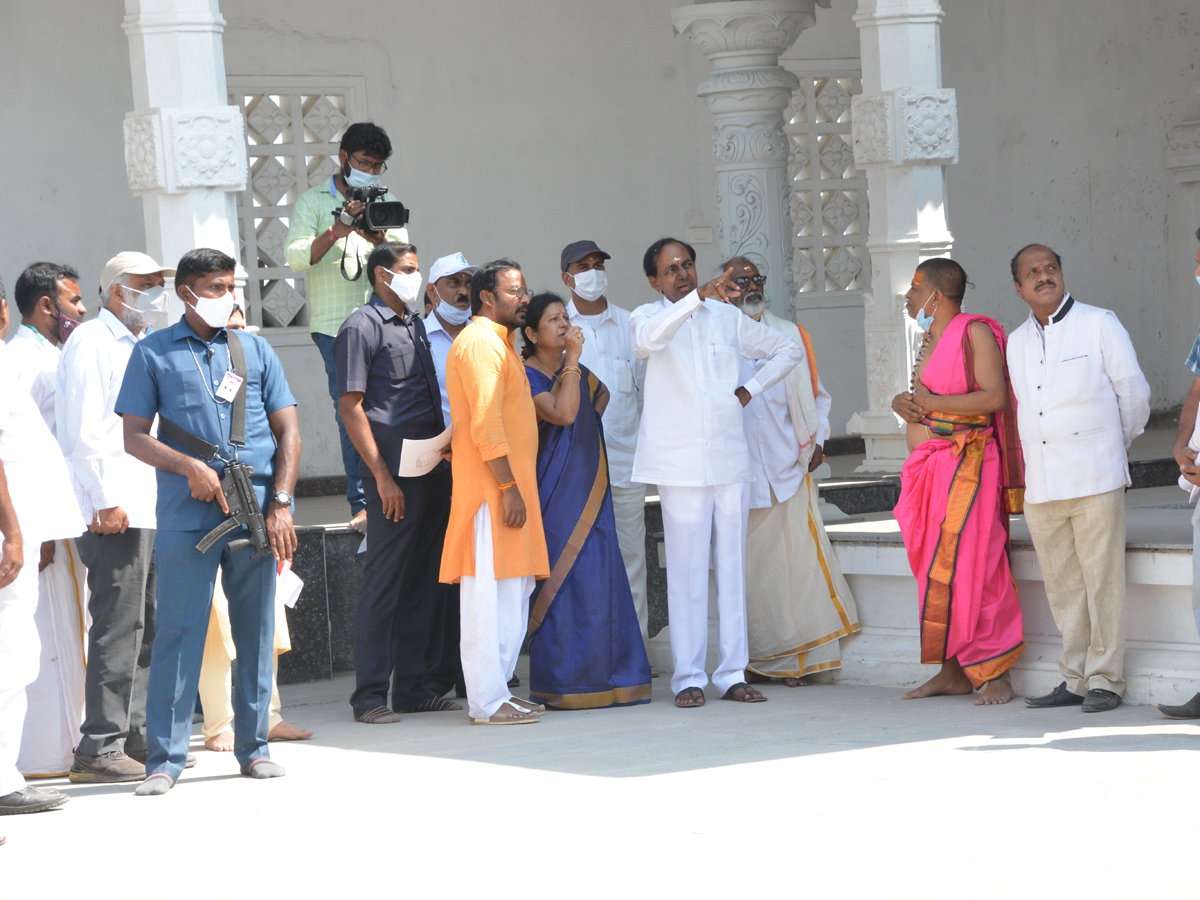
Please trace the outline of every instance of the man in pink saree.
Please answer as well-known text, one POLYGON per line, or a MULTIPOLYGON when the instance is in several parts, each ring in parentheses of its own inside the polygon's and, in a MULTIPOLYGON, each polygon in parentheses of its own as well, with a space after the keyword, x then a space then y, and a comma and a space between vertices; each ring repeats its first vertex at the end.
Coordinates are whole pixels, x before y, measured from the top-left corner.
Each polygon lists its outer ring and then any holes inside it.
POLYGON ((1014 697, 1009 670, 1024 648, 1021 611, 1008 557, 1008 514, 1021 512, 1022 468, 1015 424, 1015 406, 1004 361, 1005 335, 1000 325, 988 317, 960 312, 967 281, 965 270, 952 260, 937 258, 924 261, 917 269, 907 296, 907 310, 925 333, 913 372, 912 389, 896 396, 891 407, 906 421, 909 456, 903 468, 901 495, 895 510, 918 587, 920 606, 921 663, 942 665, 937 675, 903 697, 907 699, 980 691, 975 705, 1004 704, 1014 697))

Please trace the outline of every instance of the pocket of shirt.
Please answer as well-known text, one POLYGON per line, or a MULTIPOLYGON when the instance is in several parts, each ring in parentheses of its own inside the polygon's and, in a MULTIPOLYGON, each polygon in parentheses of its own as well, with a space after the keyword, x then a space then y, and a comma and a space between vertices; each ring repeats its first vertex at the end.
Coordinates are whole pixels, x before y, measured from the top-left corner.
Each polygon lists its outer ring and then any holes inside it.
POLYGON ((737 384, 740 371, 740 362, 739 355, 733 348, 726 345, 712 344, 705 347, 705 360, 706 374, 709 381, 718 384, 733 386, 737 384))
POLYGON ((1060 364, 1064 366, 1070 366, 1079 365, 1085 362, 1088 358, 1086 354, 1080 356, 1076 356, 1068 359, 1063 359, 1060 364))
POLYGON ((201 380, 201 373, 197 371, 194 375, 185 371, 169 371, 163 373, 160 395, 160 412, 166 413, 170 417, 169 410, 174 409, 189 410, 202 408, 205 402, 214 403, 213 399, 209 397, 201 380))
POLYGON ((633 377, 630 362, 617 360, 616 365, 616 370, 617 392, 624 394, 632 393, 634 389, 633 377))

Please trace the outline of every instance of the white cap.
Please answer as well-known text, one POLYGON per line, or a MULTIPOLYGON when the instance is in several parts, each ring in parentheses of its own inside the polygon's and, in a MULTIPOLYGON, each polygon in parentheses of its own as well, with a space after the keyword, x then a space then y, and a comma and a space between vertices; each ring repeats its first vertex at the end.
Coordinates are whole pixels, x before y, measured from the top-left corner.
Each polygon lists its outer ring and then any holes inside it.
POLYGON ((103 291, 118 278, 127 274, 143 275, 160 273, 167 277, 173 277, 176 273, 175 269, 159 265, 153 258, 146 254, 134 251, 125 251, 110 259, 103 270, 100 280, 100 290, 103 291))
POLYGON ((469 265, 464 255, 460 251, 450 255, 442 257, 435 261, 430 270, 429 283, 434 283, 444 277, 464 272, 473 275, 479 267, 469 265))

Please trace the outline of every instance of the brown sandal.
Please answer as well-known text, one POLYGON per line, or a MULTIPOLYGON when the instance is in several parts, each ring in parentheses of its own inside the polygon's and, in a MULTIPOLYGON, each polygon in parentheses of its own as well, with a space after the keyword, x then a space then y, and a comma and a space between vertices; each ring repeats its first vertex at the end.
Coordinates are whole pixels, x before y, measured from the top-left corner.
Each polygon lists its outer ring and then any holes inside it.
POLYGON ((682 690, 675 696, 675 705, 679 708, 695 708, 704 706, 706 701, 704 693, 701 688, 693 686, 682 690))
POLYGON ((741 682, 730 687, 720 699, 738 702, 749 703, 765 702, 768 698, 745 682, 741 682))

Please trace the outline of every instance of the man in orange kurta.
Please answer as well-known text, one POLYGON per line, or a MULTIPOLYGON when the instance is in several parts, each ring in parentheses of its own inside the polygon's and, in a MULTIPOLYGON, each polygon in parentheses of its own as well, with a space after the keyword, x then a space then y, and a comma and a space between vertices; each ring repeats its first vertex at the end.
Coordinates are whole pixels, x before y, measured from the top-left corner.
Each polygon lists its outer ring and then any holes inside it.
POLYGON ((539 721, 542 706, 512 697, 508 688, 527 627, 530 595, 536 579, 548 578, 550 570, 538 498, 536 471, 538 436, 536 414, 524 366, 512 345, 514 329, 523 325, 529 294, 518 263, 503 258, 482 266, 472 278, 472 320, 455 339, 446 361, 446 386, 454 429, 451 444, 454 491, 442 558, 440 581, 460 584, 461 635, 460 646, 471 724, 525 724, 539 721))

